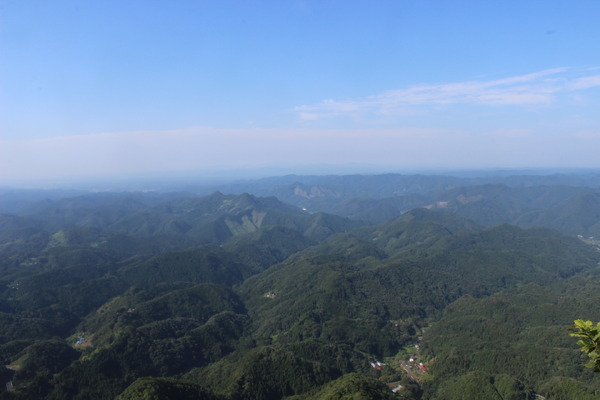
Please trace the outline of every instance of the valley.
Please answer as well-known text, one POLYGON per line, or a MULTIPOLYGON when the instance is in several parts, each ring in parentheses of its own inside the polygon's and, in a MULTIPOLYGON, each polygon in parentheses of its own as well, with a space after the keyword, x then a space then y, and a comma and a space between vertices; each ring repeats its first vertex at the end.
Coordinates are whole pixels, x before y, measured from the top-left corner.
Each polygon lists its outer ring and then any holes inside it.
POLYGON ((567 330, 576 318, 600 320, 600 174, 462 177, 388 174, 335 176, 285 176, 203 187, 177 192, 53 192, 0 189, 0 367, 0 399, 206 399, 233 400, 374 399, 443 400, 464 399, 597 399, 600 394, 600 376, 583 367, 584 359, 567 330))

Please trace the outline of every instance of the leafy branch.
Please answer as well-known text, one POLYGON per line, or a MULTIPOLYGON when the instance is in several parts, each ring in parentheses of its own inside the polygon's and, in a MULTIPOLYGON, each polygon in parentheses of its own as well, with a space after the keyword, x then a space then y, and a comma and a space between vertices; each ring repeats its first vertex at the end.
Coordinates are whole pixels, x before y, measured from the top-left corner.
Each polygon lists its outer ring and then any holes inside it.
POLYGON ((600 372, 600 321, 594 326, 593 321, 586 321, 579 319, 574 321, 574 325, 569 330, 573 332, 570 336, 581 338, 576 343, 581 347, 581 351, 587 354, 590 360, 585 366, 594 370, 594 372, 600 372))

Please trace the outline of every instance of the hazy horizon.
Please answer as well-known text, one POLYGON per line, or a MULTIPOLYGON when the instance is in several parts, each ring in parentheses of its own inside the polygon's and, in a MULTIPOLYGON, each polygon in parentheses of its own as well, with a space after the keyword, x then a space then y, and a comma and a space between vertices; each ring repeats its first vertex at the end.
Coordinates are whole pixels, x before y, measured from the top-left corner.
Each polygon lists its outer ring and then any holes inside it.
POLYGON ((595 20, 600 11, 600 3, 591 1, 532 3, 525 2, 363 1, 197 1, 181 2, 157 1, 28 1, 0 1, 0 185, 50 181, 59 182, 138 177, 201 176, 230 175, 233 171, 256 176, 278 168, 283 173, 317 172, 324 174, 447 170, 600 168, 600 55, 595 49, 600 38, 600 27, 595 20))
POLYGON ((104 175, 81 177, 62 177, 47 179, 20 179, 0 181, 0 190, 70 190, 90 192, 101 191, 171 191, 190 190, 194 191, 208 189, 215 191, 221 186, 240 184, 274 178, 275 179, 291 176, 303 177, 320 176, 348 176, 352 175, 373 176, 390 175, 419 176, 440 176, 464 178, 495 178, 527 176, 544 176, 548 177, 558 175, 578 177, 600 175, 600 168, 483 168, 475 169, 469 168, 459 169, 441 168, 421 169, 417 168, 389 169, 374 165, 319 165, 296 167, 291 166, 238 169, 216 169, 197 171, 179 171, 163 172, 157 171, 126 175, 104 175))

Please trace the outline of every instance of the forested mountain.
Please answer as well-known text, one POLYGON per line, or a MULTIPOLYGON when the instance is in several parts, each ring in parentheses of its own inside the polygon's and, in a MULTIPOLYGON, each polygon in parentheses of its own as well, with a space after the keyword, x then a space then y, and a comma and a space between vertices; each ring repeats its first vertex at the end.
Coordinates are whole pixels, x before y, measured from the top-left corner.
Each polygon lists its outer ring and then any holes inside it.
POLYGON ((600 216, 597 211, 600 205, 600 189, 576 187, 545 186, 523 187, 510 187, 503 185, 484 185, 457 188, 441 192, 431 196, 413 195, 375 199, 352 199, 342 204, 339 209, 339 214, 355 219, 373 223, 381 223, 417 207, 449 211, 485 226, 491 226, 504 223, 508 223, 523 227, 542 226, 560 230, 567 233, 589 237, 600 235, 600 216))
MULTIPOLYGON (((481 182, 482 178, 406 177, 391 175, 375 177, 275 178, 258 182, 257 191, 280 192, 308 200, 307 206, 338 211, 336 215, 254 194, 118 193, 89 194, 8 204, 0 218, 0 365, 0 399, 327 399, 516 399, 594 399, 600 392, 600 377, 582 367, 580 353, 566 331, 575 318, 599 320, 600 251, 594 238, 600 223, 600 198, 592 177, 581 177, 570 187, 562 176, 498 178, 496 182, 481 182)), ((21 198, 3 191, 2 198, 21 198)))
POLYGON ((470 392, 501 379, 511 383, 512 398, 527 398, 533 393, 540 393, 547 398, 597 399, 600 392, 600 376, 582 368, 579 354, 572 352, 572 340, 565 333, 565 329, 579 314, 594 320, 600 319, 600 310, 597 306, 600 283, 600 272, 597 268, 582 274, 547 285, 530 284, 498 293, 486 298, 475 298, 466 296, 445 309, 444 316, 425 332, 423 341, 426 353, 437 361, 431 365, 431 373, 446 378, 426 384, 426 399, 438 399, 455 398, 450 393, 464 392, 466 386, 470 392))
MULTIPOLYGON (((245 281, 240 290, 248 306, 257 316, 254 328, 258 337, 273 338, 286 342, 312 337, 328 341, 352 342, 356 348, 379 357, 393 355, 402 346, 413 339, 414 325, 423 326, 428 318, 434 317, 450 303, 464 295, 480 297, 508 288, 531 282, 549 283, 584 270, 598 259, 597 252, 575 239, 566 238, 551 232, 535 230, 527 231, 505 225, 478 231, 452 231, 443 224, 445 215, 440 215, 441 223, 431 222, 431 216, 427 214, 423 221, 410 220, 395 224, 372 228, 369 235, 359 231, 361 239, 351 233, 332 237, 321 245, 313 247, 264 272, 245 281), (264 293, 274 293, 274 298, 265 297, 264 293)), ((450 228, 458 226, 452 221, 450 228)))
POLYGON ((433 200, 441 193, 473 187, 490 186, 503 186, 508 188, 523 189, 536 187, 549 188, 558 188, 555 193, 575 194, 580 188, 600 189, 600 175, 597 171, 545 174, 532 174, 527 171, 492 171, 488 173, 480 172, 470 174, 465 172, 458 176, 438 175, 406 175, 402 174, 305 176, 293 175, 238 182, 217 186, 219 190, 228 193, 241 193, 246 192, 261 196, 274 196, 287 203, 307 208, 308 210, 329 212, 347 216, 356 206, 355 201, 384 200, 389 203, 408 203, 404 210, 433 203, 413 204, 420 195, 433 200), (347 211, 340 211, 347 207, 347 211))
POLYGON ((156 194, 128 193, 87 195, 50 202, 44 202, 30 206, 27 211, 20 214, 38 222, 38 226, 49 231, 75 227, 83 227, 100 229, 111 233, 136 236, 176 238, 180 240, 193 240, 189 243, 221 243, 238 234, 252 232, 263 226, 274 225, 298 229, 309 238, 320 240, 333 233, 348 230, 361 224, 341 218, 334 215, 310 214, 294 206, 284 204, 274 197, 266 198, 259 198, 246 193, 239 195, 225 195, 217 191, 211 195, 202 197, 189 195, 182 198, 180 194, 156 194))
POLYGON ((599 227, 600 219, 597 213, 600 190, 600 174, 590 172, 577 174, 517 175, 495 174, 457 177, 389 174, 377 175, 321 176, 287 176, 225 185, 220 187, 224 191, 234 193, 245 191, 260 195, 274 196, 286 202, 316 212, 327 212, 374 224, 382 223, 415 208, 445 209, 485 226, 507 223, 525 227, 542 226, 561 230, 568 233, 587 237, 600 235, 599 227))

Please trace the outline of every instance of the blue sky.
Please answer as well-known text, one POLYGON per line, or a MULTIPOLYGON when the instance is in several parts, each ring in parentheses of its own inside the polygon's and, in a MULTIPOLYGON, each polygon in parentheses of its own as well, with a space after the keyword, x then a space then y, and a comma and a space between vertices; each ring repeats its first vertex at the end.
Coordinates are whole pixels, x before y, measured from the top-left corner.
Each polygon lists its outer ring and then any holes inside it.
POLYGON ((32 179, 122 176, 153 172, 204 171, 248 168, 322 165, 325 174, 344 164, 377 166, 383 170, 439 168, 600 167, 600 1, 438 1, 416 0, 374 1, 332 0, 298 1, 102 0, 70 1, 0 0, 0 183, 32 179))

